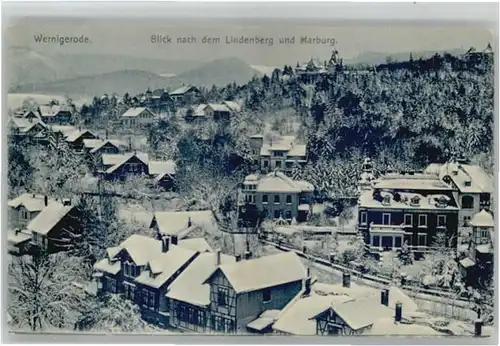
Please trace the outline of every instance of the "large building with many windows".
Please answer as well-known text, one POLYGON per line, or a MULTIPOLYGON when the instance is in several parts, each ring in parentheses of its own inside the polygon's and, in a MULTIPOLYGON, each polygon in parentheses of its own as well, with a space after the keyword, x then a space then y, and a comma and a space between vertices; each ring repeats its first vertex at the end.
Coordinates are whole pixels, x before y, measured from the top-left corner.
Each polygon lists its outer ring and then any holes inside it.
POLYGON ((417 255, 427 252, 433 244, 433 240, 436 234, 441 231, 447 234, 452 243, 456 242, 458 225, 459 207, 457 203, 453 188, 434 175, 410 172, 405 174, 395 173, 389 173, 373 182, 371 190, 364 190, 359 199, 358 229, 363 233, 369 251, 373 254, 378 254, 382 252, 401 248, 405 241, 417 255))
POLYGON ((264 217, 276 220, 281 219, 291 223, 294 218, 297 221, 305 221, 311 213, 314 186, 310 182, 292 179, 281 172, 276 171, 266 175, 260 176, 253 174, 247 176, 243 184, 242 191, 244 200, 243 203, 247 206, 254 206, 264 217))

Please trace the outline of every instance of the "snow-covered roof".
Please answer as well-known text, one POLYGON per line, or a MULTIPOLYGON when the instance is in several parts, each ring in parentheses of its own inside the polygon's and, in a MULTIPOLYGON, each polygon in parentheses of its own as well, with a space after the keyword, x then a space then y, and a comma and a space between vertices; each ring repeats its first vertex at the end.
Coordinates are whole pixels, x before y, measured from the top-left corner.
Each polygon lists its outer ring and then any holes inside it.
POLYGON ((171 160, 166 160, 168 161, 149 161, 149 173, 153 175, 164 174, 175 175, 176 170, 176 166, 175 161, 171 160))
POLYGON ((412 175, 406 174, 388 174, 382 177, 374 183, 374 187, 380 189, 394 189, 417 190, 441 190, 445 191, 452 190, 452 188, 442 181, 436 176, 431 174, 426 174, 416 173, 412 175))
POLYGON ((121 251, 121 247, 119 246, 114 246, 116 247, 111 247, 106 250, 106 254, 108 258, 112 259, 121 251))
POLYGON ((66 136, 66 141, 69 142, 73 142, 80 138, 82 136, 86 134, 91 134, 94 138, 98 138, 93 133, 87 130, 83 130, 83 131, 78 130, 71 133, 66 136))
MULTIPOLYGON (((374 198, 372 189, 362 192, 358 200, 358 204, 366 208, 402 209, 406 209, 437 210, 460 210, 455 204, 455 201, 449 204, 441 204, 437 201, 438 195, 425 196, 421 194, 417 193, 397 192, 401 197, 401 201, 395 201, 394 198, 390 198, 390 204, 385 204, 381 201, 374 198), (411 201, 414 197, 419 197, 419 204, 412 204, 411 201)), ((385 195, 393 195, 389 192, 384 192, 385 195)))
POLYGON ((27 118, 22 118, 12 117, 10 120, 13 125, 21 132, 25 133, 29 131, 35 126, 40 123, 40 126, 46 127, 46 126, 42 121, 37 119, 35 120, 31 120, 27 118))
POLYGON ((61 111, 63 111, 62 107, 58 105, 52 105, 54 106, 46 105, 40 105, 39 108, 39 112, 42 117, 50 117, 55 116, 61 111))
POLYGON ((90 153, 94 153, 98 151, 103 147, 108 144, 110 144, 119 149, 120 146, 123 145, 120 141, 116 140, 102 140, 100 144, 93 147, 90 153))
POLYGON ((105 258, 95 263, 93 267, 94 270, 102 271, 110 274, 115 275, 120 271, 121 267, 121 265, 120 261, 110 262, 109 258, 105 258))
POLYGON ((153 238, 141 235, 136 234, 132 235, 120 244, 120 248, 127 251, 127 252, 132 259, 136 265, 146 265, 148 261, 154 258, 162 252, 162 242, 153 238))
POLYGON ((198 91, 198 90, 196 87, 192 86, 184 86, 177 89, 176 89, 169 94, 172 95, 182 95, 186 93, 191 90, 198 91))
POLYGON ((254 320, 247 324, 247 328, 254 329, 252 330, 262 331, 273 324, 278 315, 280 315, 281 310, 272 309, 270 310, 266 310, 258 316, 258 318, 254 320))
POLYGON ((71 206, 66 206, 58 202, 54 202, 46 207, 29 223, 27 227, 30 231, 44 235, 46 235, 75 207, 71 206))
MULTIPOLYGON (((43 195, 25 193, 13 199, 8 202, 8 206, 15 208, 17 208, 20 206, 24 206, 29 212, 36 211, 40 211, 45 208, 45 196, 43 195)), ((49 205, 55 203, 56 201, 50 198, 47 199, 49 205)))
POLYGON ((104 153, 106 154, 102 154, 102 161, 103 165, 108 166, 113 166, 121 162, 122 162, 125 157, 125 154, 108 154, 104 153))
POLYGON ((193 116, 201 116, 201 117, 205 116, 205 111, 204 111, 207 106, 207 104, 200 104, 193 108, 193 116))
MULTIPOLYGON (((214 271, 217 267, 216 262, 218 254, 211 252, 206 253, 201 253, 180 275, 171 285, 166 295, 168 298, 177 300, 200 306, 208 306, 210 303, 210 285, 203 283, 214 271)), ((234 263, 236 258, 224 254, 220 254, 221 264, 234 263)))
POLYGON ((310 192, 314 190, 313 185, 307 182, 303 181, 294 180, 287 176, 283 172, 275 171, 264 176, 258 181, 257 188, 257 192, 293 192, 297 193, 304 192, 310 192))
POLYGON ((122 114, 122 117, 136 117, 143 113, 145 111, 146 111, 152 114, 152 112, 146 107, 130 107, 126 112, 122 114))
POLYGON ((103 140, 99 139, 83 139, 83 144, 85 148, 87 148, 92 149, 102 145, 104 142, 103 140))
POLYGON ((230 112, 230 109, 224 104, 208 104, 207 108, 209 107, 215 111, 222 112, 230 112))
POLYGON ((186 238, 188 239, 183 239, 179 240, 179 246, 184 247, 182 248, 190 249, 194 251, 197 251, 201 253, 206 252, 213 252, 212 248, 204 238, 186 238))
POLYGON ((185 249, 174 245, 170 245, 168 251, 157 256, 153 259, 149 261, 148 266, 151 270, 145 270, 134 280, 141 284, 156 288, 163 286, 171 277, 196 255, 196 251, 185 249), (154 272, 154 275, 150 274, 154 272))
POLYGON ((26 242, 32 239, 32 236, 30 232, 26 230, 25 231, 13 230, 9 230, 7 233, 7 240, 9 244, 14 245, 18 245, 22 243, 26 242))
POLYGON ((395 322, 394 317, 386 317, 388 318, 383 318, 376 321, 373 324, 370 328, 363 332, 363 335, 396 336, 416 336, 421 337, 441 335, 445 335, 444 333, 440 333, 431 327, 426 325, 413 323, 399 323, 395 322))
POLYGON ((495 226, 492 214, 487 211, 483 209, 478 213, 475 214, 470 222, 470 225, 474 227, 482 227, 486 228, 493 227, 495 226))
POLYGON ((223 101, 223 105, 224 103, 231 111, 236 112, 240 112, 241 110, 241 106, 237 103, 233 101, 223 101))
POLYGON ((291 150, 294 145, 296 139, 295 136, 279 136, 278 138, 274 138, 270 141, 268 142, 264 142, 261 148, 260 155, 266 156, 270 156, 272 151, 278 150, 281 151, 287 151, 291 150))
POLYGON ((316 335, 316 321, 311 318, 333 305, 346 302, 353 299, 344 295, 336 295, 324 296, 313 293, 311 295, 297 300, 290 305, 279 317, 273 325, 274 330, 294 335, 316 335))
POLYGON ((494 193, 492 176, 491 178, 484 169, 477 165, 463 164, 455 162, 449 162, 442 165, 439 175, 441 179, 445 176, 449 176, 454 183, 462 193, 494 193))
POLYGON ((468 268, 474 266, 475 264, 475 262, 471 259, 467 257, 466 257, 462 259, 458 262, 465 268, 468 268))
POLYGON ((491 245, 489 244, 481 244, 483 245, 478 245, 476 248, 477 251, 481 253, 493 253, 494 251, 491 245))
POLYGON ((226 277, 235 291, 239 293, 252 291, 305 279, 307 276, 306 269, 298 256, 293 252, 287 252, 261 257, 256 259, 246 260, 230 264, 221 265, 219 269, 226 277))
POLYGON ((72 133, 78 130, 76 127, 69 125, 50 125, 49 129, 50 128, 52 132, 58 132, 62 134, 66 137, 72 133))
POLYGON ((112 166, 107 169, 105 173, 113 173, 113 172, 133 158, 137 158, 140 161, 146 165, 148 165, 149 158, 147 153, 126 153, 124 154, 115 154, 117 155, 121 155, 122 159, 112 166))
POLYGON ((151 224, 152 228, 155 222, 161 233, 167 235, 178 235, 189 227, 189 220, 191 220, 191 225, 196 225, 202 227, 214 227, 217 223, 211 210, 205 210, 203 211, 189 211, 155 212, 151 224))

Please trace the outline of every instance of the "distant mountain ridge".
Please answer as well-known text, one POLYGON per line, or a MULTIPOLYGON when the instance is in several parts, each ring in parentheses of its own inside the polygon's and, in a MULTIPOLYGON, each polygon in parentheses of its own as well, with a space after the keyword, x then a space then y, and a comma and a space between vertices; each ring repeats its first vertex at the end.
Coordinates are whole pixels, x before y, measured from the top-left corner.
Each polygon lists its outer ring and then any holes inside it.
POLYGON ((148 88, 154 89, 161 88, 171 89, 185 85, 193 85, 210 87, 215 84, 221 86, 234 82, 241 84, 247 83, 253 76, 261 74, 244 62, 235 58, 217 59, 188 71, 169 77, 163 77, 158 74, 141 70, 124 70, 88 76, 77 77, 54 81, 30 83, 11 87, 9 92, 16 93, 32 93, 66 95, 73 98, 90 97, 97 95, 116 93, 122 95, 127 92, 132 95, 143 92, 148 88))
POLYGON ((415 61, 421 57, 425 59, 430 57, 437 53, 443 55, 441 54, 448 53, 454 55, 462 54, 467 50, 462 48, 456 48, 452 49, 437 51, 421 51, 407 52, 393 53, 371 52, 364 52, 353 58, 349 59, 344 59, 344 63, 353 65, 356 64, 363 64, 374 65, 383 64, 387 62, 387 57, 395 61, 409 61, 410 53, 415 61))

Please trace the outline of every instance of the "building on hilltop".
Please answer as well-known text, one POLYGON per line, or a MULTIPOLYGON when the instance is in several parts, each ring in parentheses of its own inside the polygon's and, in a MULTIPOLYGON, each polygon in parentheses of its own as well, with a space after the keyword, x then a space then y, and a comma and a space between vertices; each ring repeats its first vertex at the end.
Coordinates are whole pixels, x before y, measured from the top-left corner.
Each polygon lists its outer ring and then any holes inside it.
POLYGON ((306 221, 311 214, 314 189, 313 185, 305 181, 291 179, 281 172, 276 171, 266 175, 260 176, 252 174, 246 177, 241 190, 242 196, 244 200, 240 203, 247 208, 254 207, 264 218, 268 218, 274 220, 283 220, 291 224, 294 219, 297 221, 306 221))
POLYGON ((156 120, 156 115, 152 111, 145 107, 130 107, 126 112, 121 115, 122 125, 129 127, 135 127, 146 126, 151 124, 156 120))
POLYGON ((452 188, 436 176, 422 173, 409 172, 404 174, 394 173, 388 173, 372 183, 372 188, 363 192, 359 198, 358 217, 358 228, 363 234, 370 253, 377 256, 382 252, 400 249, 405 241, 416 254, 422 254, 430 250, 431 245, 437 232, 444 231, 454 244, 457 240, 459 207, 452 188))
POLYGON ((295 71, 296 74, 299 79, 300 80, 305 83, 312 84, 316 82, 320 77, 329 75, 333 75, 338 72, 342 70, 343 64, 342 59, 338 58, 338 51, 334 49, 329 60, 322 63, 315 59, 311 58, 307 63, 301 64, 297 64, 295 71))
POLYGON ((281 136, 265 140, 266 136, 261 134, 257 134, 250 137, 251 155, 255 166, 259 166, 262 172, 269 172, 277 169, 289 174, 291 173, 295 165, 303 166, 307 161, 307 149, 305 144, 300 144, 297 140, 295 136, 281 136))

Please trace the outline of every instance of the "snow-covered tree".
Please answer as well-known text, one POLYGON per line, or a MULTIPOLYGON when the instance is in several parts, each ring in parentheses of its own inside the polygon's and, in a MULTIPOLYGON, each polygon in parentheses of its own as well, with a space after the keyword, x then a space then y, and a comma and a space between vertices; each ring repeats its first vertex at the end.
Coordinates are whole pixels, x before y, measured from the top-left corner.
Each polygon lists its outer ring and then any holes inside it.
POLYGON ((398 256, 399 259, 403 265, 409 265, 413 264, 414 260, 414 255, 412 250, 411 249, 408 245, 407 241, 405 241, 402 246, 398 256))

